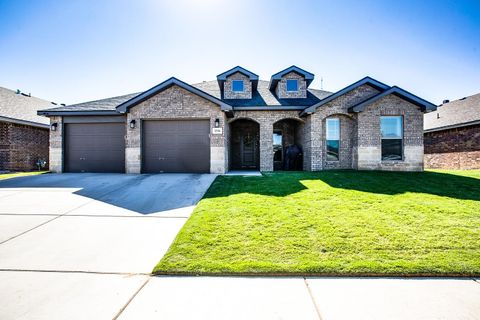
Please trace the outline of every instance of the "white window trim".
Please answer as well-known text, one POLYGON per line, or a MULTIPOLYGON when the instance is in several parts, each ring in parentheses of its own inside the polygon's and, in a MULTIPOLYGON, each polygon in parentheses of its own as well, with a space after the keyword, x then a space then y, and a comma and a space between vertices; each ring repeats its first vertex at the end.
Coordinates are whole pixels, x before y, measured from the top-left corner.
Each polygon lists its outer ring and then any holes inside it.
POLYGON ((299 90, 299 80, 297 79, 286 79, 286 83, 285 84, 287 93, 288 92, 298 92, 299 90), (298 88, 295 90, 288 90, 288 81, 296 81, 297 85, 296 87, 298 88))
POLYGON ((231 91, 235 93, 241 93, 245 92, 245 85, 244 80, 232 80, 231 83, 231 91), (242 83, 242 87, 243 89, 239 91, 235 90, 234 89, 234 82, 240 82, 242 83))

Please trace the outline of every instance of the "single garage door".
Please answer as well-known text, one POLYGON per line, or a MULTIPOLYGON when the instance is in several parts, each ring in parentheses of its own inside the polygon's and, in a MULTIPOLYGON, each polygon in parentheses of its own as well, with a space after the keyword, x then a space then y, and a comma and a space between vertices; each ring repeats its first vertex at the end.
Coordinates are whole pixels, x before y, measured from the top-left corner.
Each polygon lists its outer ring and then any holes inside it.
POLYGON ((143 122, 142 130, 143 136, 143 172, 148 173, 173 172, 183 172, 206 173, 210 172, 210 142, 209 135, 210 127, 209 120, 149 120, 143 122))
POLYGON ((65 125, 65 171, 70 172, 125 172, 125 123, 69 123, 65 125))

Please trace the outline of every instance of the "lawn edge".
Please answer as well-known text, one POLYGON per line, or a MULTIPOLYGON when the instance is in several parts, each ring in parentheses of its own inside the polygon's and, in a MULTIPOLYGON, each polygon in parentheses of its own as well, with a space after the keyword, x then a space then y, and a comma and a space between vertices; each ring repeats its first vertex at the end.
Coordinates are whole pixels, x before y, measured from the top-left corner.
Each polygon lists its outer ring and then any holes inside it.
POLYGON ((194 276, 228 277, 344 277, 353 278, 351 277, 380 278, 390 277, 399 278, 480 278, 480 273, 467 274, 457 273, 369 273, 371 272, 357 273, 354 272, 350 273, 313 273, 291 272, 214 272, 185 272, 163 271, 159 271, 155 272, 152 272, 152 276, 183 276, 187 277, 194 276))

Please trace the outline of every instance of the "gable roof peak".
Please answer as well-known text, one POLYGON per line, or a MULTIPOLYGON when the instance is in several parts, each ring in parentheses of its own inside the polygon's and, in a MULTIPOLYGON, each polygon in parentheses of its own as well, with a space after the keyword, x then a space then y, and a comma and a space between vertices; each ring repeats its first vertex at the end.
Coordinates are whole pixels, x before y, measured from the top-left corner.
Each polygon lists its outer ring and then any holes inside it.
POLYGON ((235 73, 239 72, 245 75, 250 78, 251 81, 258 81, 259 77, 259 76, 252 72, 240 66, 236 66, 218 75, 217 76, 217 80, 220 81, 225 81, 227 77, 235 73))
POLYGON ((307 71, 294 65, 291 66, 278 72, 271 76, 270 84, 269 86, 270 90, 274 90, 278 82, 287 74, 291 72, 294 72, 301 75, 305 78, 307 86, 308 89, 308 87, 314 79, 314 74, 307 71))
POLYGON ((176 85, 188 91, 212 102, 220 106, 222 111, 228 111, 232 109, 232 107, 215 97, 193 86, 174 77, 171 77, 159 84, 153 87, 122 103, 116 107, 117 112, 123 113, 127 112, 132 107, 148 99, 154 95, 172 86, 172 85, 176 85))

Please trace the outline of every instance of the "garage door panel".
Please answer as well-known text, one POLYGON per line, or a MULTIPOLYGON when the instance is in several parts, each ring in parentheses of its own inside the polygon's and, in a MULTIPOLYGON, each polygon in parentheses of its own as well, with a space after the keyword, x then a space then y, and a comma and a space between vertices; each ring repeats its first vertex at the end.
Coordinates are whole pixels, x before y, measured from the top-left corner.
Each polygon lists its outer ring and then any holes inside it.
POLYGON ((65 129, 65 169, 69 172, 125 172, 125 142, 124 138, 125 132, 125 123, 76 123, 74 124, 66 124, 65 129))
POLYGON ((161 120, 155 121, 145 121, 143 125, 143 172, 151 173, 164 172, 210 172, 210 142, 209 137, 210 125, 209 120, 161 120))

